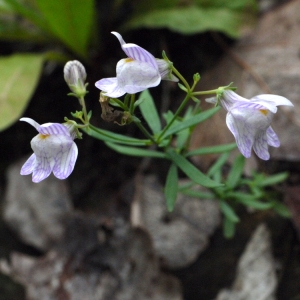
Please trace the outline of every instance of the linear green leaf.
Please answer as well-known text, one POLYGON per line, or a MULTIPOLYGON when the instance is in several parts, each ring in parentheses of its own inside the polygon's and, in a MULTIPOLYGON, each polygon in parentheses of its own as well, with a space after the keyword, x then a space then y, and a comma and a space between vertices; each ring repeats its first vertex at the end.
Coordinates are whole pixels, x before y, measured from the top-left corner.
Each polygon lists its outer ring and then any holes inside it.
POLYGON ((165 187, 164 191, 166 199, 168 211, 173 211, 175 203, 177 198, 178 190, 178 172, 177 167, 173 162, 170 167, 167 175, 165 187))
POLYGON ((152 150, 144 149, 143 148, 131 147, 120 145, 110 142, 105 142, 106 145, 117 152, 125 155, 143 157, 162 158, 166 158, 166 156, 164 153, 152 150))
POLYGON ((178 125, 178 123, 170 128, 171 129, 167 130, 163 137, 166 137, 185 129, 196 125, 201 122, 202 122, 211 117, 218 111, 220 110, 220 107, 215 107, 213 108, 208 110, 200 113, 179 123, 178 125))
POLYGON ((144 99, 139 105, 139 107, 144 118, 154 134, 160 131, 161 129, 161 124, 160 120, 155 104, 151 95, 149 91, 147 90, 146 90, 141 93, 139 99, 136 101, 140 101, 140 99, 144 99))
POLYGON ((215 182, 205 175, 198 169, 185 158, 182 156, 178 154, 172 149, 168 149, 167 152, 169 159, 175 163, 191 180, 200 185, 207 187, 215 187, 222 186, 222 184, 215 182))
POLYGON ((239 218, 236 214, 232 207, 226 202, 224 201, 220 201, 220 208, 221 210, 227 218, 231 221, 235 223, 239 222, 240 219, 239 218))
POLYGON ((96 127, 90 124, 88 128, 83 128, 82 131, 83 131, 87 134, 97 139, 101 140, 105 142, 111 142, 135 146, 142 146, 151 144, 151 140, 142 140, 130 137, 125 136, 120 134, 118 134, 105 130, 96 127))
POLYGON ((236 143, 231 143, 229 144, 219 145, 215 146, 205 147, 197 149, 190 151, 186 154, 187 157, 195 155, 215 154, 226 152, 236 149, 236 143))

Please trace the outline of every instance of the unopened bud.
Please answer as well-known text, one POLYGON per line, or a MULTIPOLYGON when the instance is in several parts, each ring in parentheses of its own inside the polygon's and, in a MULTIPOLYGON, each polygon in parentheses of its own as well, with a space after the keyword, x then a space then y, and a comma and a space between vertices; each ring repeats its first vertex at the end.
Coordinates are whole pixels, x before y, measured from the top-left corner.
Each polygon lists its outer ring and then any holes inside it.
POLYGON ((81 96, 86 94, 85 82, 86 78, 87 75, 84 67, 79 61, 76 60, 67 62, 64 68, 64 78, 71 90, 73 92, 77 95, 81 96))

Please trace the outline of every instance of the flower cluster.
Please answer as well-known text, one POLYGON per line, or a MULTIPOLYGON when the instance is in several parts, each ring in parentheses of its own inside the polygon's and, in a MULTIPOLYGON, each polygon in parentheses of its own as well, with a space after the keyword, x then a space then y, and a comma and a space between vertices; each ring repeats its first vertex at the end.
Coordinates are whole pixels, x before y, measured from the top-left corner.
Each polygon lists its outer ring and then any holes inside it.
POLYGON ((251 150, 252 148, 259 158, 267 161, 270 157, 268 150, 268 145, 275 147, 279 147, 280 143, 276 134, 270 125, 274 115, 277 111, 277 106, 283 105, 292 106, 294 105, 287 99, 281 96, 269 94, 264 94, 253 97, 249 100, 240 96, 231 90, 225 90, 220 97, 215 97, 207 99, 205 101, 215 104, 219 103, 227 112, 226 123, 229 129, 235 137, 237 145, 241 153, 248 159, 251 155, 251 150))
POLYGON ((125 43, 125 42, 120 34, 116 32, 112 32, 118 39, 124 52, 129 58, 121 59, 117 64, 116 69, 117 77, 111 78, 105 78, 100 80, 95 83, 96 87, 104 92, 106 96, 113 98, 118 98, 126 93, 133 94, 140 92, 148 88, 158 86, 162 79, 165 80, 178 81, 178 79, 171 73, 168 62, 162 59, 157 59, 150 53, 138 45, 131 43, 125 43))
MULTIPOLYGON (((279 105, 294 106, 289 100, 281 96, 265 94, 254 97, 249 100, 240 96, 231 90, 229 86, 205 92, 194 92, 195 87, 200 78, 199 74, 194 74, 194 83, 191 88, 188 83, 167 58, 163 59, 157 59, 147 51, 138 45, 125 42, 120 34, 116 32, 112 32, 118 39, 127 57, 118 62, 116 68, 116 77, 101 79, 95 83, 96 87, 101 90, 100 97, 100 102, 102 109, 102 118, 107 121, 113 121, 121 125, 135 122, 142 131, 148 137, 150 142, 159 144, 159 140, 152 137, 142 126, 139 119, 134 116, 134 108, 142 103, 132 96, 129 104, 128 95, 123 102, 117 98, 126 94, 135 94, 160 84, 161 80, 168 80, 177 82, 179 78, 184 83, 179 85, 181 89, 187 92, 187 96, 164 130, 160 133, 160 137, 164 137, 164 135, 179 115, 187 102, 191 97, 194 101, 197 95, 216 94, 216 96, 205 100, 216 105, 220 104, 227 112, 226 124, 234 136, 240 152, 246 157, 250 157, 252 148, 259 158, 267 161, 270 157, 267 146, 279 147, 280 143, 276 134, 272 128, 271 123, 279 105), (120 108, 125 111, 115 110, 109 106, 111 100, 120 108), (179 77, 173 75, 172 71, 179 77)), ((84 66, 76 60, 67 63, 64 68, 64 78, 72 92, 70 95, 77 97, 81 106, 82 110, 71 115, 81 121, 80 125, 67 119, 67 123, 62 124, 56 123, 48 123, 41 125, 29 118, 19 119, 26 122, 35 127, 38 133, 31 141, 31 146, 34 153, 30 156, 21 169, 21 175, 27 175, 32 173, 32 182, 39 182, 48 177, 52 172, 59 179, 66 179, 73 170, 78 154, 78 150, 74 140, 76 136, 80 137, 79 128, 88 133, 95 130, 89 122, 91 113, 87 113, 84 97, 87 93, 85 80, 87 75, 84 66)), ((114 140, 120 141, 119 135, 111 135, 105 132, 109 142, 114 140)), ((100 136, 105 131, 97 130, 96 136, 100 136)), ((128 139, 120 138, 128 144, 128 139)), ((150 120, 159 119, 155 117, 150 120)))

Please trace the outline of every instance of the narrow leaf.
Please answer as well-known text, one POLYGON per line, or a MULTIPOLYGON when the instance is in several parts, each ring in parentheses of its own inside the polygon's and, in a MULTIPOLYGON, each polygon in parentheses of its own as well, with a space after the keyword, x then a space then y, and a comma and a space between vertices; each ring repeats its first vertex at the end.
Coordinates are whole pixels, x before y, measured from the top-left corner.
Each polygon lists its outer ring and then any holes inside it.
POLYGON ((190 151, 186 154, 187 158, 189 156, 197 155, 214 154, 226 152, 236 149, 236 143, 230 143, 232 144, 216 145, 218 146, 205 147, 197 149, 190 151))
POLYGON ((267 186, 274 185, 278 183, 280 183, 286 180, 287 179, 289 174, 286 172, 282 173, 276 174, 275 175, 271 175, 265 178, 258 182, 257 183, 258 186, 262 187, 267 186))
POLYGON ((212 176, 217 173, 216 172, 220 171, 223 166, 227 161, 229 157, 230 153, 228 152, 225 153, 224 152, 210 168, 207 173, 208 176, 212 176))
POLYGON ((229 218, 225 217, 223 221, 223 233, 225 237, 225 238, 229 239, 233 237, 235 233, 235 229, 236 223, 231 221, 229 218))
POLYGON ((182 156, 178 154, 172 149, 168 149, 167 152, 169 159, 175 163, 191 180, 200 185, 207 187, 215 187, 222 186, 222 184, 215 182, 205 175, 198 169, 185 158, 182 156))
POLYGON ((213 116, 216 112, 220 110, 220 107, 214 107, 214 108, 207 110, 196 115, 172 126, 171 127, 164 135, 163 137, 166 137, 185 129, 196 125, 204 121, 213 116))
POLYGON ((171 212, 173 211, 175 203, 177 198, 178 188, 178 174, 177 167, 176 165, 172 163, 169 169, 166 180, 165 189, 164 191, 166 199, 168 211, 171 212))
POLYGON ((152 142, 149 140, 143 140, 125 136, 120 134, 118 134, 105 130, 96 127, 90 124, 88 128, 82 128, 83 131, 87 134, 97 139, 101 140, 105 142, 111 142, 135 146, 140 146, 147 145, 152 142))
POLYGON ((0 108, 0 130, 3 130, 20 118, 24 111, 38 83, 39 78, 41 74, 44 58, 43 54, 18 54, 7 57, 0 58, 0 108))
POLYGON ((223 213, 230 221, 235 223, 239 222, 240 219, 239 218, 236 214, 234 210, 228 203, 224 201, 220 201, 220 208, 223 213))
POLYGON ((161 129, 161 124, 159 116, 153 99, 149 91, 147 90, 146 90, 141 93, 139 99, 136 101, 140 101, 141 99, 145 99, 140 103, 139 107, 144 118, 154 134, 159 132, 161 129))
POLYGON ((231 188, 235 188, 238 182, 241 178, 244 169, 245 161, 245 157, 241 155, 237 156, 239 157, 236 157, 230 172, 228 176, 226 181, 226 185, 231 188))
POLYGON ((110 142, 105 142, 106 145, 117 152, 125 155, 134 156, 144 157, 161 158, 166 158, 166 156, 164 153, 152 150, 145 149, 141 148, 124 146, 120 145, 110 142))

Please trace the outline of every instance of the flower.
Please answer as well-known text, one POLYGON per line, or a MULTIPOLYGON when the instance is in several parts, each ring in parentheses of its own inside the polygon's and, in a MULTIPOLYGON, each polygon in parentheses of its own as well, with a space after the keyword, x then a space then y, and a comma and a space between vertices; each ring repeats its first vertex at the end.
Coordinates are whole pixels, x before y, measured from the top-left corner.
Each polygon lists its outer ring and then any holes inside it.
POLYGON ((70 175, 74 168, 78 153, 78 149, 73 140, 75 137, 75 132, 70 128, 58 123, 48 123, 41 125, 29 118, 21 118, 20 121, 24 121, 36 128, 39 133, 31 141, 31 146, 34 152, 25 163, 22 167, 20 174, 23 175, 28 175, 32 173, 32 182, 40 182, 49 176, 52 172, 58 179, 65 179, 70 175))
POLYGON ((64 72, 64 78, 72 92, 76 94, 76 95, 83 96, 86 94, 86 90, 85 81, 87 76, 86 71, 84 67, 79 61, 75 60, 73 61, 68 61, 64 67, 63 74, 64 72))
POLYGON ((242 97, 230 90, 225 90, 220 97, 218 102, 217 97, 206 99, 206 101, 214 104, 220 102, 221 106, 228 112, 226 118, 226 123, 229 129, 235 137, 237 145, 241 153, 248 159, 251 155, 252 146, 258 157, 264 160, 268 160, 270 157, 268 150, 268 145, 275 147, 279 147, 280 143, 276 134, 270 125, 274 115, 277 111, 277 106, 283 105, 292 106, 294 105, 287 99, 281 96, 269 94, 264 94, 256 96, 248 100, 248 99, 242 97))
POLYGON ((148 88, 158 86, 163 78, 163 80, 179 81, 174 75, 172 75, 169 63, 162 59, 157 59, 150 53, 141 47, 135 44, 125 42, 120 34, 116 32, 112 32, 118 39, 124 52, 129 58, 121 59, 117 64, 116 69, 117 77, 111 78, 105 78, 100 80, 95 83, 96 87, 105 92, 105 96, 113 98, 118 98, 126 93, 133 94, 140 92, 148 88))

